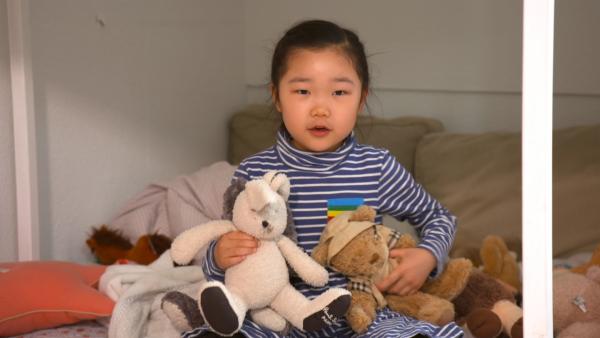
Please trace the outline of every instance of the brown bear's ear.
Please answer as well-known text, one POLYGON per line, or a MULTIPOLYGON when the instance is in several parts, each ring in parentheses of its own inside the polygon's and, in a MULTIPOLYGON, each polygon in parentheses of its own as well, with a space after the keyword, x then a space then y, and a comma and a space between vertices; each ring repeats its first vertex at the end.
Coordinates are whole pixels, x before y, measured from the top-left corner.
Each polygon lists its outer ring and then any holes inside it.
POLYGON ((366 205, 361 205, 354 211, 349 219, 349 221, 367 221, 374 222, 375 220, 376 213, 374 209, 373 208, 366 205))
POLYGON ((319 242, 319 244, 313 249, 312 254, 313 259, 319 263, 320 265, 325 266, 327 265, 327 261, 329 245, 330 240, 325 242, 319 242))

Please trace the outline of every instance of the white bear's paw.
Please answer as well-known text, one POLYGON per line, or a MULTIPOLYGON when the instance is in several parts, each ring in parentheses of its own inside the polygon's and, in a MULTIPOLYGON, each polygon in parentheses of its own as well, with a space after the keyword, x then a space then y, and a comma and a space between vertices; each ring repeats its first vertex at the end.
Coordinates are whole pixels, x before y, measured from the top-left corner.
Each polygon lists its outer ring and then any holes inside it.
POLYGON ((218 285, 212 285, 206 287, 201 291, 199 304, 206 322, 212 330, 221 335, 226 336, 230 336, 236 333, 241 328, 242 322, 238 317, 227 291, 222 287, 218 285))
POLYGON ((320 310, 310 315, 303 320, 303 330, 308 331, 317 331, 333 324, 346 314, 351 304, 351 295, 348 293, 344 294, 341 294, 320 310))

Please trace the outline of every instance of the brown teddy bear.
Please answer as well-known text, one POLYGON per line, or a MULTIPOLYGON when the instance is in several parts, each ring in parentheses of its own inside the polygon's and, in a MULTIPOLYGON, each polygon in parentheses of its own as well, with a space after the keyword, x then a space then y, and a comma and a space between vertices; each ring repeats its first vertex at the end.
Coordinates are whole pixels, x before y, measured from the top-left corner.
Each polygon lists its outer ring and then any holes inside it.
POLYGON ((397 262, 389 258, 389 248, 415 247, 416 243, 410 235, 402 235, 382 225, 374 224, 375 212, 372 208, 361 206, 356 211, 343 213, 332 219, 328 224, 321 237, 320 243, 313 249, 312 256, 316 261, 325 266, 329 266, 340 272, 349 278, 348 288, 352 294, 351 306, 346 317, 352 329, 358 333, 364 332, 375 318, 377 310, 387 305, 392 310, 439 325, 443 325, 452 321, 454 317, 454 307, 450 301, 442 298, 421 292, 408 296, 401 296, 389 294, 383 294, 373 285, 376 281, 385 276, 394 268, 397 262))
POLYGON ((389 258, 389 249, 415 247, 416 241, 408 234, 400 234, 385 226, 374 224, 375 212, 372 208, 361 206, 356 211, 343 213, 330 221, 322 234, 319 244, 313 249, 313 258, 322 264, 327 265, 347 276, 350 281, 348 287, 352 294, 352 302, 347 318, 350 325, 355 332, 364 332, 374 319, 376 309, 386 306, 395 311, 442 326, 453 320, 466 325, 475 338, 495 338, 503 333, 512 334, 513 338, 519 337, 522 310, 514 303, 514 294, 496 279, 474 268, 470 260, 462 258, 451 259, 441 276, 426 283, 418 293, 408 296, 401 296, 389 294, 382 295, 374 284, 389 273, 398 262, 389 258))

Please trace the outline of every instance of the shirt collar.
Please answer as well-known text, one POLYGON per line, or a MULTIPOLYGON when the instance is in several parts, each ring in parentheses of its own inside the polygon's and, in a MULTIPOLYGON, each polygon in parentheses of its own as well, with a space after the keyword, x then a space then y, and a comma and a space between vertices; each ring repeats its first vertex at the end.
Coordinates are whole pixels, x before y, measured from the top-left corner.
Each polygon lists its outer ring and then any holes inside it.
POLYGON ((290 167, 296 169, 306 171, 314 171, 321 172, 331 170, 345 160, 354 147, 356 143, 354 132, 349 135, 338 149, 330 152, 321 152, 317 153, 304 151, 298 149, 293 146, 291 140, 291 135, 283 127, 278 130, 277 137, 276 150, 283 162, 290 167))

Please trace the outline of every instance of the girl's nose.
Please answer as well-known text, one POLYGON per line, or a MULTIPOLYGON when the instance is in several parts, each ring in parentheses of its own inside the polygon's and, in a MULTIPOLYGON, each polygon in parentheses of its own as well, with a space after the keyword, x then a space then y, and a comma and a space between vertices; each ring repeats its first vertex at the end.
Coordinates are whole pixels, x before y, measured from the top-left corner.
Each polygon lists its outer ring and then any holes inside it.
POLYGON ((311 116, 314 117, 328 117, 330 114, 329 110, 321 106, 318 106, 311 110, 311 116))

